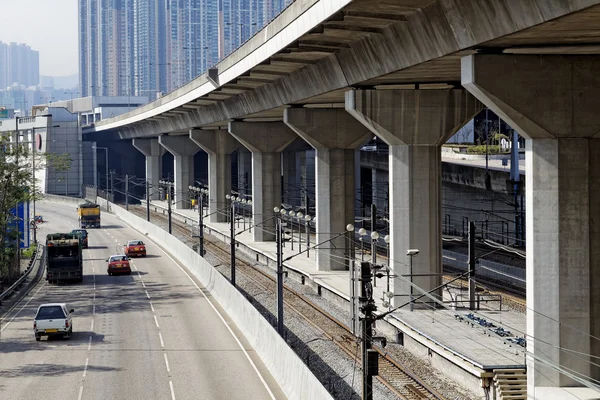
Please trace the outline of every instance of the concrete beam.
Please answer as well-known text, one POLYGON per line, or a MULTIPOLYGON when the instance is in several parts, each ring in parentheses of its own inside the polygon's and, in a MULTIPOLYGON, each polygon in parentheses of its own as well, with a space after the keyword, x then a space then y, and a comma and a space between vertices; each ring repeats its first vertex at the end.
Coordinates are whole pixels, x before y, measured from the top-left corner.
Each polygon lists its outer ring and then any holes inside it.
MULTIPOLYGON (((354 222, 355 182, 355 150, 364 144, 373 134, 343 109, 323 109, 289 108, 284 111, 284 123, 316 149, 316 230, 318 243, 324 242, 345 231, 346 225, 354 222)), ((349 251, 346 237, 340 237, 325 245, 317 252, 317 265, 320 270, 342 270, 348 268, 349 251)))
POLYGON ((159 182, 162 176, 162 157, 166 150, 159 144, 158 139, 133 139, 132 142, 133 146, 141 152, 146 157, 146 180, 151 184, 150 195, 150 200, 159 200, 159 192, 158 190, 159 182))
POLYGON ((276 238, 273 233, 275 229, 275 221, 271 219, 267 221, 273 214, 273 208, 281 206, 281 151, 295 139, 296 135, 284 124, 280 122, 241 122, 235 121, 229 123, 229 132, 241 143, 252 152, 252 202, 254 223, 260 225, 253 231, 254 241, 272 241, 276 238))
POLYGON ((465 87, 527 138, 526 178, 527 304, 527 350, 533 355, 528 358, 528 393, 536 393, 535 387, 561 387, 582 385, 557 369, 564 369, 584 377, 600 380, 600 369, 591 365, 600 355, 600 344, 596 338, 600 335, 600 295, 595 288, 600 287, 600 214, 597 205, 600 200, 600 137, 600 116, 597 105, 600 98, 599 55, 544 56, 524 55, 477 55, 462 58, 462 80, 465 87))
POLYGON ((209 206, 209 222, 223 222, 227 221, 227 214, 219 211, 227 208, 226 195, 231 191, 231 154, 239 145, 235 139, 225 130, 204 130, 194 129, 189 132, 189 138, 208 154, 209 161, 208 166, 209 206))
POLYGON ((187 136, 169 136, 163 135, 158 138, 159 144, 174 156, 174 187, 175 195, 173 201, 174 208, 179 209, 187 209, 191 208, 189 186, 194 184, 194 155, 201 149, 187 136))
MULTIPOLYGON (((410 280, 423 291, 429 291, 440 285, 442 268, 441 255, 441 145, 476 114, 481 110, 482 106, 475 98, 462 89, 454 90, 359 90, 346 92, 346 110, 358 120, 389 145, 390 258, 393 271, 398 277, 393 280, 393 292, 400 297, 395 297, 396 302, 405 302, 411 290, 410 280), (410 260, 407 254, 407 249, 419 249, 420 253, 412 260, 413 274, 430 276, 407 277, 410 273, 410 260)), ((412 293, 420 294, 419 289, 413 287, 412 293)))

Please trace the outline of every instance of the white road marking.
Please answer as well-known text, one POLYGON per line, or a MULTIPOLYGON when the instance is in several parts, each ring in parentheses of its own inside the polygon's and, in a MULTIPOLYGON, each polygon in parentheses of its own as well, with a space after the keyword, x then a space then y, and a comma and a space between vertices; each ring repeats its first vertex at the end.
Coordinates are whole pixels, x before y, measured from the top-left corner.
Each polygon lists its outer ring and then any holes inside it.
POLYGON ((155 312, 155 310, 151 301, 150 303, 149 301, 152 312, 155 312))
POLYGON ((159 332, 159 337, 161 345, 161 347, 165 348, 163 347, 165 347, 164 344, 163 338, 161 332, 159 332))
POLYGON ((145 292, 148 299, 150 299, 150 294, 149 296, 147 289, 145 292))
POLYGON ((81 400, 82 399, 83 389, 83 385, 81 385, 80 388, 78 398, 78 400, 81 400))
POLYGON ((142 280, 141 282, 143 287, 145 288, 146 287, 144 281, 142 280))
POLYGON ((90 357, 86 358, 86 360, 84 368, 83 375, 82 377, 85 378, 86 376, 88 366, 89 362, 89 358, 90 357))
POLYGON ((96 307, 94 303, 93 306, 93 313, 91 314, 95 315, 96 309, 96 307))
POLYGON ((270 394, 271 399, 276 400, 274 395, 261 374, 253 361, 250 357, 246 349, 244 348, 239 340, 224 318, 216 308, 211 300, 204 294, 200 288, 183 267, 175 260, 164 250, 154 240, 150 239, 166 257, 170 259, 173 263, 179 267, 180 269, 188 278, 201 294, 207 301, 229 331, 232 336, 237 343, 240 348, 245 355, 247 359, 259 378, 266 390, 270 394))
POLYGON ((92 350, 91 349, 92 340, 92 336, 89 337, 88 346, 88 351, 92 350))
POLYGON ((154 317, 155 323, 157 328, 160 329, 160 328, 156 315, 154 315, 154 317))
POLYGON ((94 327, 94 318, 93 320, 92 318, 91 323, 90 331, 93 331, 94 327))
POLYGON ((133 265, 135 270, 137 271, 138 270, 136 265, 134 263, 133 265))
MULTIPOLYGON (((4 331, 9 325, 21 312, 31 301, 40 290, 45 286, 46 282, 44 282, 40 287, 31 297, 21 308, 3 327, 0 327, 0 332, 4 331)), ((13 310, 18 304, 17 302, 14 307, 9 310, 9 312, 13 310)), ((0 324, 1 322, 5 319, 0 319, 0 324)))
POLYGON ((162 353, 164 354, 164 358, 166 366, 167 372, 170 373, 170 368, 168 360, 167 355, 166 353, 162 353))
POLYGON ((176 400, 175 393, 174 394, 174 389, 172 381, 169 381, 170 388, 171 394, 171 396, 172 400, 176 400))

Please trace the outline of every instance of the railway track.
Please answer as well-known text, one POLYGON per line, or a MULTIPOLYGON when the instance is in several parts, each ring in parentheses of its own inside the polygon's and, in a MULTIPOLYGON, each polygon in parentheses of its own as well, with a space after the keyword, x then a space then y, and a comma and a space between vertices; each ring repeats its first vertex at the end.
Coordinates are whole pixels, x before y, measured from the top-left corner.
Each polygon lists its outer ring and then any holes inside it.
MULTIPOLYGON (((360 339, 356 338, 345 324, 331 316, 327 312, 303 295, 288 287, 284 287, 284 304, 286 315, 292 313, 305 321, 334 343, 353 360, 360 364, 361 359, 360 344, 360 339)), ((441 394, 421 380, 414 374, 388 356, 379 348, 375 347, 379 354, 379 374, 376 378, 399 398, 404 400, 445 399, 441 394)), ((236 272, 242 274, 264 293, 276 295, 276 279, 263 271, 239 258, 236 263, 236 272)), ((218 260, 221 265, 227 266, 230 262, 229 247, 223 243, 205 236, 204 244, 205 250, 218 260)), ((189 236, 191 227, 173 219, 172 227, 173 231, 185 236, 189 236)), ((145 218, 146 212, 144 208, 136 206, 130 206, 130 211, 137 215, 145 218)), ((166 223, 167 217, 153 211, 151 219, 166 223)), ((189 246, 192 241, 186 241, 189 246)))

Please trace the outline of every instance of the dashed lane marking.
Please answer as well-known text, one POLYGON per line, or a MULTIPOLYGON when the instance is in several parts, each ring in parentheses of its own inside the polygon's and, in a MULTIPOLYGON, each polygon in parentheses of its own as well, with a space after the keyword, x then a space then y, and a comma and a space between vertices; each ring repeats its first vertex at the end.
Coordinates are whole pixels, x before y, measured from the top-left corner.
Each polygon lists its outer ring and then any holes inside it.
POLYGON ((166 353, 162 353, 164 354, 164 358, 166 366, 167 372, 170 373, 170 368, 168 360, 167 355, 166 353))
POLYGON ((160 329, 160 328, 156 315, 152 316, 154 317, 155 323, 157 328, 160 329))
POLYGON ((165 347, 164 344, 163 338, 161 332, 159 332, 159 337, 161 345, 161 347, 165 348, 163 347, 165 347))
POLYGON ((171 396, 172 400, 176 400, 174 389, 172 381, 169 381, 170 388, 171 394, 171 396))
POLYGON ((83 373, 82 377, 85 378, 86 376, 87 371, 89 363, 89 358, 90 357, 86 358, 86 360, 83 373))

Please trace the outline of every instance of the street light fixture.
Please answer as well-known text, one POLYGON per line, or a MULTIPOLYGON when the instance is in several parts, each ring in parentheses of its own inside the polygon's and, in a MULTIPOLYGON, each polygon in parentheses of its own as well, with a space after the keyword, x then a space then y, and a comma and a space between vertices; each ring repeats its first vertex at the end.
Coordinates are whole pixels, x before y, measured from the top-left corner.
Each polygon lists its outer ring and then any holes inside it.
POLYGON ((410 304, 410 311, 414 311, 413 294, 413 257, 419 254, 419 250, 417 249, 407 249, 407 254, 410 258, 409 276, 410 282, 410 292, 409 296, 410 304))

